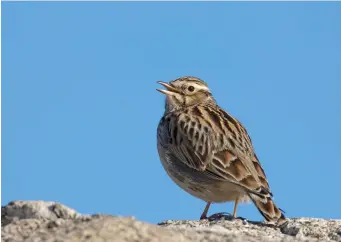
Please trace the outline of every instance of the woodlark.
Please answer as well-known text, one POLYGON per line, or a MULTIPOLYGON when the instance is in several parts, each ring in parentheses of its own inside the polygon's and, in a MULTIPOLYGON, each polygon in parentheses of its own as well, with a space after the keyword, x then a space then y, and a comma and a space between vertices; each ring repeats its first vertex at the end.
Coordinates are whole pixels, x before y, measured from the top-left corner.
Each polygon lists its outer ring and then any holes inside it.
POLYGON ((205 82, 196 77, 186 76, 167 83, 158 81, 167 90, 157 90, 166 95, 165 112, 159 124, 157 131, 157 145, 160 158, 167 173, 175 183, 190 194, 207 202, 205 209, 200 218, 205 220, 211 202, 217 203, 231 201, 235 201, 233 217, 236 217, 237 206, 238 202, 252 201, 264 217, 266 221, 279 226, 286 224, 286 219, 281 210, 275 204, 272 199, 272 194, 263 169, 256 155, 250 138, 246 130, 238 120, 218 106, 205 82))

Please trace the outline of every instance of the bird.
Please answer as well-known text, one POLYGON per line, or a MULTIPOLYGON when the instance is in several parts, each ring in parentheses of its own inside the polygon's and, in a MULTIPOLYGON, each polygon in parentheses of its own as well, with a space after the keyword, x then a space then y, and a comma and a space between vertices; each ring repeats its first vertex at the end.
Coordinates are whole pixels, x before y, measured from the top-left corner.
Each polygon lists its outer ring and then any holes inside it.
POLYGON ((208 211, 212 203, 234 202, 233 218, 237 217, 237 208, 239 203, 252 201, 267 223, 277 226, 284 226, 288 223, 284 213, 274 202, 272 193, 266 175, 256 154, 250 137, 244 126, 233 116, 218 105, 206 82, 197 77, 191 76, 184 76, 168 82, 157 81, 164 89, 155 89, 165 95, 165 110, 157 128, 157 149, 162 164, 169 177, 181 188, 190 194, 206 202, 206 206, 199 219, 207 219, 208 211))

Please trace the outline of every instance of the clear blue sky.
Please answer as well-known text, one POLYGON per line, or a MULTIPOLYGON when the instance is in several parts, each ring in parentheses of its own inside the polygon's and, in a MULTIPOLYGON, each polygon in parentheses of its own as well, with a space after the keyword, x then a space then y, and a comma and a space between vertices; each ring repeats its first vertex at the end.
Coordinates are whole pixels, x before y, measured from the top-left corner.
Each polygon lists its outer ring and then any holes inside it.
MULTIPOLYGON (((264 167, 277 203, 291 217, 306 216, 332 218, 341 218, 341 140, 341 3, 270 3, 222 2, 216 3, 162 2, 136 3, 131 2, 73 3, 17 3, 2 2, 2 206, 15 199, 46 200, 59 201, 83 213, 104 213, 116 215, 133 215, 138 219, 154 223, 169 219, 198 219, 206 204, 179 189, 168 177, 160 164, 156 146, 156 129, 163 112, 164 98, 156 89, 158 80, 168 81, 184 75, 197 76, 207 81, 219 104, 239 119, 249 131, 257 153, 264 167)), ((257 221, 262 218, 253 204, 239 206, 239 215, 257 221)), ((232 212, 233 203, 212 205, 210 213, 225 211, 232 212)))

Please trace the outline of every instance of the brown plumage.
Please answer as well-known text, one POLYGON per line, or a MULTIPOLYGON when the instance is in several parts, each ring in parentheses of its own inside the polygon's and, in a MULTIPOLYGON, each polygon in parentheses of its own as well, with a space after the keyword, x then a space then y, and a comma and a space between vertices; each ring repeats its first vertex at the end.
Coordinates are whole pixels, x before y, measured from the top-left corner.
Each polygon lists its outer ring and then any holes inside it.
POLYGON ((272 194, 266 176, 254 151, 251 140, 246 130, 239 121, 226 112, 217 105, 206 83, 195 77, 183 77, 169 83, 159 82, 167 90, 157 90, 166 95, 166 101, 165 112, 159 124, 157 134, 159 155, 165 169, 174 182, 187 192, 207 202, 207 205, 201 217, 205 219, 211 202, 220 202, 235 201, 235 206, 233 216, 235 216, 238 202, 252 200, 260 212, 267 221, 280 225, 284 224, 286 220, 284 215, 272 200, 272 194))

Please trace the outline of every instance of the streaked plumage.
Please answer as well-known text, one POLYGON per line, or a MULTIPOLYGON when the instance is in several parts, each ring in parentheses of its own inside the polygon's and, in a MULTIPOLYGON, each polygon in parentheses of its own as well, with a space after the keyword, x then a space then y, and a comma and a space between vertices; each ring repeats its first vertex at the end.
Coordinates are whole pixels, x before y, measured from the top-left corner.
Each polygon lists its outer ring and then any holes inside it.
POLYGON ((285 223, 285 216, 272 200, 272 194, 263 169, 254 151, 251 140, 246 130, 239 121, 217 105, 206 83, 195 77, 183 77, 168 83, 160 82, 167 90, 158 90, 166 95, 165 113, 160 122, 157 130, 158 150, 163 166, 173 181, 183 189, 194 196, 203 200, 208 203, 201 218, 206 218, 207 212, 211 202, 220 202, 235 201, 235 210, 233 215, 236 216, 236 209, 238 202, 252 200, 260 212, 267 221, 280 225, 285 223))

